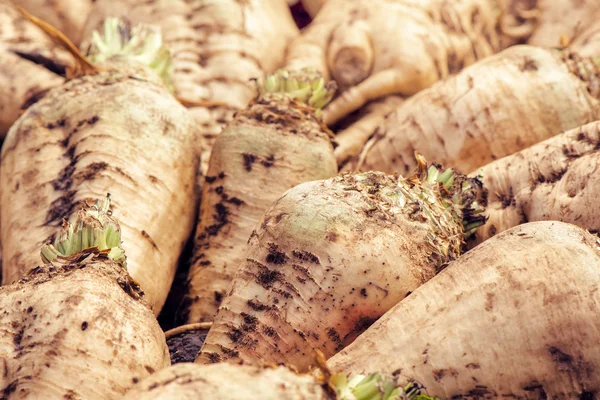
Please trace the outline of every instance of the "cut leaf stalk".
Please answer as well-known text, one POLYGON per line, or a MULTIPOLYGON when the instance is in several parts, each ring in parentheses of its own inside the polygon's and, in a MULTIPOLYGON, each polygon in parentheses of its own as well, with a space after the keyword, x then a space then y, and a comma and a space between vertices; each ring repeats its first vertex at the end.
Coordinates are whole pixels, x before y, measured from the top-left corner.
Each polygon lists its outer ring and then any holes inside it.
POLYGON ((96 248, 100 251, 108 251, 108 256, 126 266, 126 256, 121 244, 121 237, 119 223, 112 216, 110 209, 110 193, 106 198, 96 201, 95 205, 89 206, 88 204, 77 212, 73 223, 63 220, 63 227, 52 243, 47 243, 42 246, 41 253, 42 261, 47 264, 59 257, 68 257, 79 253, 91 248, 96 248))

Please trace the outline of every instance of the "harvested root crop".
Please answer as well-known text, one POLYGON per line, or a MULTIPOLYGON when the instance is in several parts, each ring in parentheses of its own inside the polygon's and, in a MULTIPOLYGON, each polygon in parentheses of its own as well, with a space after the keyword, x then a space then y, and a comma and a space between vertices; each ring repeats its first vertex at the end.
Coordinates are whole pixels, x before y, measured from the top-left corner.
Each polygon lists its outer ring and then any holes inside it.
POLYGON ((228 0, 159 0, 149 1, 127 0, 125 7, 122 0, 97 0, 87 23, 87 38, 93 29, 101 29, 104 18, 124 16, 134 24, 141 23, 160 25, 166 47, 172 55, 173 71, 173 83, 176 96, 190 109, 200 127, 203 153, 201 172, 206 175, 210 151, 214 141, 225 125, 232 120, 235 112, 245 108, 257 94, 255 80, 262 81, 266 73, 273 72, 281 66, 288 43, 300 33, 284 0, 250 0, 246 1, 228 0))
POLYGON ((399 385, 395 379, 385 378, 378 373, 367 376, 356 376, 349 379, 345 374, 337 374, 325 380, 318 380, 309 375, 300 375, 284 367, 266 367, 223 363, 205 366, 185 362, 160 371, 141 382, 126 395, 123 400, 156 400, 160 399, 201 400, 235 400, 251 398, 266 400, 393 400, 401 399, 414 400, 435 400, 423 394, 419 387, 413 384, 399 385))
POLYGON ((406 101, 395 112, 390 113, 363 150, 357 169, 405 174, 416 166, 412 156, 416 150, 425 157, 466 172, 470 172, 494 160, 518 151, 572 128, 600 119, 600 65, 594 58, 584 58, 568 51, 550 50, 523 45, 515 46, 466 68, 457 75, 424 90, 406 101))
POLYGON ((479 182, 474 179, 468 179, 452 170, 443 171, 434 165, 427 168, 422 159, 417 175, 407 178, 386 175, 382 173, 346 174, 326 180, 303 183, 288 191, 267 210, 262 220, 250 237, 246 258, 239 269, 223 301, 196 362, 211 363, 228 360, 259 361, 287 364, 303 372, 313 364, 313 351, 317 349, 329 357, 348 345, 375 320, 416 288, 434 276, 445 264, 460 255, 464 237, 484 221, 480 214, 485 201, 479 182))
POLYGON ((509 46, 526 40, 536 27, 529 18, 514 18, 514 12, 522 13, 522 7, 512 7, 523 2, 515 0, 501 5, 496 1, 482 0, 329 0, 323 6, 314 20, 289 47, 286 66, 289 70, 297 68, 312 67, 323 73, 325 77, 334 79, 344 92, 325 109, 324 120, 329 126, 368 102, 390 94, 410 96, 455 73, 478 60, 493 54, 509 46))
POLYGON ((337 169, 330 137, 331 133, 323 125, 317 113, 333 94, 334 87, 324 84, 322 77, 305 70, 291 75, 284 70, 268 77, 263 92, 248 108, 240 112, 218 137, 213 148, 208 170, 203 189, 196 235, 193 263, 190 269, 189 290, 186 305, 189 323, 212 321, 235 273, 245 259, 248 239, 269 206, 289 189, 303 182, 329 178, 336 175, 337 169))
POLYGON ((80 76, 48 92, 45 97, 29 108, 10 130, 2 149, 0 175, 1 229, 0 233, 3 259, 3 284, 9 284, 37 265, 36 250, 42 242, 53 239, 54 230, 61 225, 63 219, 73 215, 86 199, 95 198, 109 192, 114 196, 114 211, 119 212, 129 260, 128 271, 140 284, 153 311, 158 315, 170 287, 180 253, 193 228, 196 208, 194 183, 198 162, 193 140, 197 133, 193 119, 186 109, 170 94, 160 77, 168 66, 168 54, 161 45, 160 35, 149 26, 127 29, 117 20, 108 20, 106 28, 111 32, 99 37, 90 59, 101 58, 103 49, 117 47, 122 51, 96 66, 79 56, 80 76), (139 62, 144 57, 153 70, 139 62))
POLYGON ((58 234, 57 247, 46 245, 41 249, 45 264, 32 269, 19 281, 11 285, 0 287, 0 303, 3 311, 0 318, 0 396, 5 400, 28 399, 120 399, 134 383, 171 364, 164 335, 152 313, 142 298, 142 292, 126 271, 119 224, 109 213, 109 200, 89 204, 78 212, 73 224, 66 224, 58 234))
POLYGON ((576 226, 560 222, 543 221, 519 226, 490 239, 452 263, 442 272, 386 313, 351 345, 328 361, 328 366, 335 372, 363 374, 375 371, 384 374, 393 374, 401 381, 414 381, 420 384, 429 395, 446 399, 457 398, 587 399, 596 397, 600 389, 600 349, 596 345, 600 337, 600 322, 594 317, 600 309, 600 243, 597 237, 576 226))
POLYGON ((597 199, 600 192, 600 179, 595 172, 600 166, 600 121, 596 121, 554 137, 522 151, 489 164, 473 173, 481 178, 489 193, 486 215, 489 219, 485 226, 480 227, 472 237, 471 245, 477 244, 505 230, 530 221, 557 220, 574 224, 596 233, 600 232, 600 204, 597 199))

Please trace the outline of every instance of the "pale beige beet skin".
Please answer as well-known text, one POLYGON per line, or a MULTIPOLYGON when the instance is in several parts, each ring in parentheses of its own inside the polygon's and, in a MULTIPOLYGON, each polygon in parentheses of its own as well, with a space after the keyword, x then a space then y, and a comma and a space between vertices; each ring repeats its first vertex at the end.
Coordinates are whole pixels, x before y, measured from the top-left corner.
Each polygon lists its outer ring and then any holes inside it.
MULTIPOLYGON (((336 80, 343 93, 325 109, 324 120, 329 126, 371 100, 390 94, 398 94, 409 96, 459 71, 464 67, 501 50, 526 38, 533 29, 525 20, 516 20, 500 29, 498 16, 500 8, 496 1, 480 0, 462 0, 449 2, 444 0, 328 0, 320 10, 314 20, 290 46, 286 59, 286 69, 292 69, 310 66, 315 68, 326 76, 336 80), (507 36, 508 31, 522 26, 519 36, 507 36)), ((511 1, 506 4, 502 20, 512 15, 512 6, 522 1, 511 1)))
POLYGON ((188 296, 189 306, 187 322, 197 322, 212 321, 219 305, 235 273, 245 258, 248 239, 269 206, 287 190, 303 182, 329 178, 338 173, 330 139, 312 109, 295 101, 268 97, 255 100, 247 109, 238 113, 235 118, 216 139, 203 189, 195 241, 194 254, 190 271, 188 296))
MULTIPOLYGON (((247 252, 221 305, 196 362, 211 363, 228 360, 260 361, 289 364, 302 371, 314 364, 313 349, 320 349, 328 358, 350 343, 375 320, 409 293, 432 277, 447 259, 460 252, 462 224, 446 214, 430 219, 428 212, 409 199, 405 206, 395 202, 398 186, 407 187, 405 182, 377 172, 361 175, 342 175, 332 179, 303 183, 288 191, 267 210, 260 224, 250 237, 247 252), (449 228, 452 233, 436 232, 434 220, 449 228), (439 249, 446 246, 450 250, 444 256, 439 249), (439 248, 432 244, 431 239, 439 243, 439 248)), ((425 196, 434 199, 437 195, 425 196)))
POLYGON ((394 374, 401 380, 413 379, 424 386, 429 395, 446 399, 455 397, 484 398, 506 397, 529 399, 550 398, 554 399, 595 398, 600 390, 600 348, 596 345, 600 339, 600 323, 595 316, 600 308, 600 250, 598 238, 573 225, 547 221, 532 223, 511 229, 485 242, 448 266, 446 270, 418 289, 383 316, 346 349, 330 359, 327 364, 335 371, 358 373, 377 371, 394 374))
POLYGON ((352 161, 356 162, 365 144, 372 135, 375 129, 382 124, 385 119, 386 115, 394 111, 404 102, 403 96, 390 95, 371 102, 341 121, 341 126, 336 128, 336 132, 335 141, 337 145, 334 152, 340 169, 344 171, 344 166, 348 166, 352 165, 352 161))
POLYGON ((189 363, 181 363, 157 372, 139 383, 127 393, 123 400, 168 400, 172 399, 187 400, 235 400, 253 398, 264 400, 326 400, 331 399, 313 377, 306 375, 298 375, 284 367, 271 368, 223 363, 205 366, 189 363))
POLYGON ((600 92, 598 88, 598 67, 589 59, 564 60, 568 53, 522 45, 515 46, 466 68, 456 76, 424 90, 406 101, 394 112, 389 114, 383 124, 375 131, 373 139, 365 146, 364 163, 358 166, 361 170, 377 170, 390 173, 397 172, 404 174, 415 169, 414 152, 417 151, 427 158, 465 172, 470 172, 494 160, 516 152, 562 132, 600 118, 600 92), (578 75, 582 64, 589 72, 587 79, 578 75))
POLYGON ((69 217, 85 199, 103 197, 107 192, 113 195, 113 208, 120 217, 130 273, 140 284, 153 311, 158 314, 169 291, 180 253, 193 228, 196 207, 194 181, 198 162, 193 140, 197 129, 187 110, 170 95, 154 73, 144 68, 118 65, 119 72, 110 71, 75 79, 49 92, 44 98, 34 105, 13 125, 3 145, 0 165, 1 239, 3 262, 3 284, 15 282, 24 272, 38 265, 38 250, 42 242, 49 238, 61 224, 61 219, 69 217))
POLYGON ((488 190, 488 204, 486 211, 488 222, 477 230, 469 245, 474 245, 510 228, 529 221, 558 220, 574 224, 594 232, 600 232, 600 204, 598 197, 600 190, 600 179, 596 172, 600 166, 600 120, 556 136, 522 151, 489 164, 474 172, 473 175, 480 175, 483 183, 488 190))
POLYGON ((171 53, 173 61, 173 83, 176 95, 182 99, 192 102, 188 105, 197 122, 202 140, 202 173, 207 174, 210 151, 215 139, 227 123, 232 120, 235 112, 244 108, 257 94, 254 79, 263 80, 265 73, 274 71, 283 63, 286 45, 300 33, 284 0, 251 0, 247 1, 227 0, 212 1, 202 0, 158 0, 150 1, 124 0, 97 0, 86 24, 86 37, 90 37, 91 31, 101 28, 103 20, 108 17, 125 15, 132 23, 150 23, 160 26, 165 44, 171 53))
POLYGON ((597 56, 600 52, 600 21, 590 25, 590 26, 575 37, 573 41, 569 44, 569 48, 574 51, 583 56, 590 57, 597 56))
POLYGON ((580 35, 584 31, 597 21, 600 16, 600 2, 593 0, 536 0, 536 12, 531 14, 534 19, 536 27, 535 31, 528 39, 527 43, 534 46, 547 47, 562 47, 564 39, 569 40, 580 35))
POLYGON ((133 384, 154 372, 170 365, 168 350, 163 332, 121 264, 96 254, 92 260, 37 267, 26 277, 17 283, 0 288, 0 332, 0 397, 7 400, 28 399, 94 399, 103 400, 120 399, 133 384))
POLYGON ((81 40, 85 22, 95 0, 11 0, 17 5, 22 7, 30 13, 39 18, 47 22, 62 32, 72 41, 77 45, 81 40))
POLYGON ((7 0, 0 0, 0 53, 0 138, 4 137, 13 123, 20 116, 21 108, 32 96, 63 83, 67 66, 73 61, 70 55, 59 47, 38 28, 31 23, 7 0))

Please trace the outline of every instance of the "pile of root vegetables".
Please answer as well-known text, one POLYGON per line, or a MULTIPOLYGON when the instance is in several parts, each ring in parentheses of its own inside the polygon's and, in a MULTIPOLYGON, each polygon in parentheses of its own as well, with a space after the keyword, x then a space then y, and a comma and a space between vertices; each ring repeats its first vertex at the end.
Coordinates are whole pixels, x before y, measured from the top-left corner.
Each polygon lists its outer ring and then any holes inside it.
POLYGON ((583 0, 0 0, 0 262, 0 399, 224 399, 299 400, 592 399, 600 398, 600 117, 600 1, 583 0))

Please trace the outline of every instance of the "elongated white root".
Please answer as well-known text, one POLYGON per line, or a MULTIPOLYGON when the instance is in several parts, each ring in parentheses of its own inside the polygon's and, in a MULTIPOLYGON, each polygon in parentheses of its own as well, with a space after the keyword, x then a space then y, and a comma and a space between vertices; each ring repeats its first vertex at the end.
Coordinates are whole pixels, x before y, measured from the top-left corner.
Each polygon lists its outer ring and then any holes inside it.
POLYGON ((440 82, 408 99, 379 126, 366 146, 356 168, 360 170, 375 170, 391 173, 407 174, 416 167, 413 155, 416 150, 427 158, 466 172, 470 172, 494 160, 516 152, 560 133, 600 118, 600 65, 592 58, 583 58, 574 53, 522 45, 512 47, 478 62, 445 81, 440 82))
POLYGON ((189 288, 183 313, 187 314, 187 322, 212 321, 236 271, 245 259, 248 239, 268 207, 289 189, 301 183, 335 176, 337 169, 329 133, 317 115, 321 108, 333 95, 333 88, 318 75, 313 75, 308 71, 300 71, 291 75, 284 71, 268 76, 262 95, 246 109, 238 113, 234 119, 217 138, 212 152, 207 176, 203 188, 192 263, 189 275, 189 288))
MULTIPOLYGON (((69 219, 86 200, 99 197, 108 192, 113 195, 115 211, 119 213, 127 252, 129 257, 128 270, 140 284, 153 311, 158 314, 168 294, 180 254, 193 228, 196 196, 194 184, 198 161, 194 140, 198 135, 194 120, 169 92, 157 73, 141 63, 117 58, 95 66, 81 60, 80 76, 52 90, 41 100, 32 106, 12 127, 3 145, 0 165, 1 235, 3 278, 5 284, 12 283, 37 264, 36 250, 42 242, 50 238, 63 219, 69 219)), ((149 53, 148 64, 155 67, 161 65, 162 52, 155 52, 155 36, 149 35, 146 39, 131 37, 149 53)), ((109 24, 118 36, 122 31, 119 24, 109 24)))
POLYGON ((288 191, 268 209, 250 237, 245 259, 237 271, 196 361, 205 364, 228 360, 261 361, 288 364, 304 372, 314 362, 312 353, 316 348, 329 357, 349 344, 375 320, 413 290, 434 276, 447 262, 460 254, 464 237, 483 221, 479 213, 484 194, 476 180, 466 180, 451 170, 442 171, 433 165, 426 169, 422 159, 418 174, 408 178, 389 176, 381 173, 347 174, 325 180, 303 183, 288 191))
POLYGON ((597 237, 574 225, 549 221, 532 223, 514 228, 486 241, 460 258, 385 314, 351 345, 327 362, 332 371, 353 374, 376 372, 396 375, 399 380, 413 380, 422 385, 427 394, 445 399, 458 398, 497 398, 552 399, 594 398, 600 387, 600 348, 596 345, 600 338, 600 321, 595 317, 600 309, 600 243, 597 237))
POLYGON ((600 178, 594 173, 600 166, 600 120, 595 122, 570 130, 519 152, 491 163, 472 173, 479 176, 489 192, 486 213, 488 220, 485 226, 478 229, 469 244, 473 246, 505 230, 530 221, 557 220, 574 224, 596 233, 600 232, 600 204, 597 200, 600 192, 600 178))
POLYGON ((29 399, 120 399, 135 382, 171 364, 164 334, 146 303, 142 299, 143 294, 126 271, 119 233, 119 223, 109 215, 109 203, 105 200, 95 204, 88 204, 78 213, 73 225, 67 224, 57 235, 56 246, 44 245, 42 251, 45 264, 32 269, 20 280, 14 284, 0 287, 0 357, 0 395, 6 400, 29 399))
POLYGON ((436 400, 423 394, 418 386, 413 384, 399 384, 395 379, 385 378, 379 374, 373 374, 369 376, 356 376, 349 378, 343 373, 316 379, 309 375, 301 375, 281 366, 262 367, 224 363, 207 366, 183 363, 160 371, 141 382, 125 396, 123 400, 166 400, 170 399, 189 400, 234 400, 255 398, 262 400, 372 400, 436 400))
POLYGON ((300 33, 284 0, 250 0, 246 1, 228 0, 157 0, 150 2, 133 0, 114 0, 97 0, 87 23, 85 37, 90 37, 92 30, 101 28, 106 17, 126 15, 132 24, 149 23, 160 26, 166 46, 171 53, 173 66, 173 83, 176 96, 189 108, 199 127, 202 151, 201 172, 206 176, 211 148, 215 139, 227 123, 232 120, 235 112, 245 108, 257 94, 255 79, 262 82, 266 73, 272 72, 281 66, 288 43, 300 33))
POLYGON ((315 68, 326 76, 336 80, 342 91, 341 95, 326 108, 323 118, 326 124, 331 125, 368 102, 387 95, 395 94, 409 96, 459 71, 464 67, 527 38, 534 29, 533 17, 515 17, 514 13, 524 14, 521 7, 513 7, 517 0, 501 5, 496 1, 478 0, 461 0, 449 2, 444 0, 327 0, 312 23, 289 47, 286 64, 286 69, 315 68))

